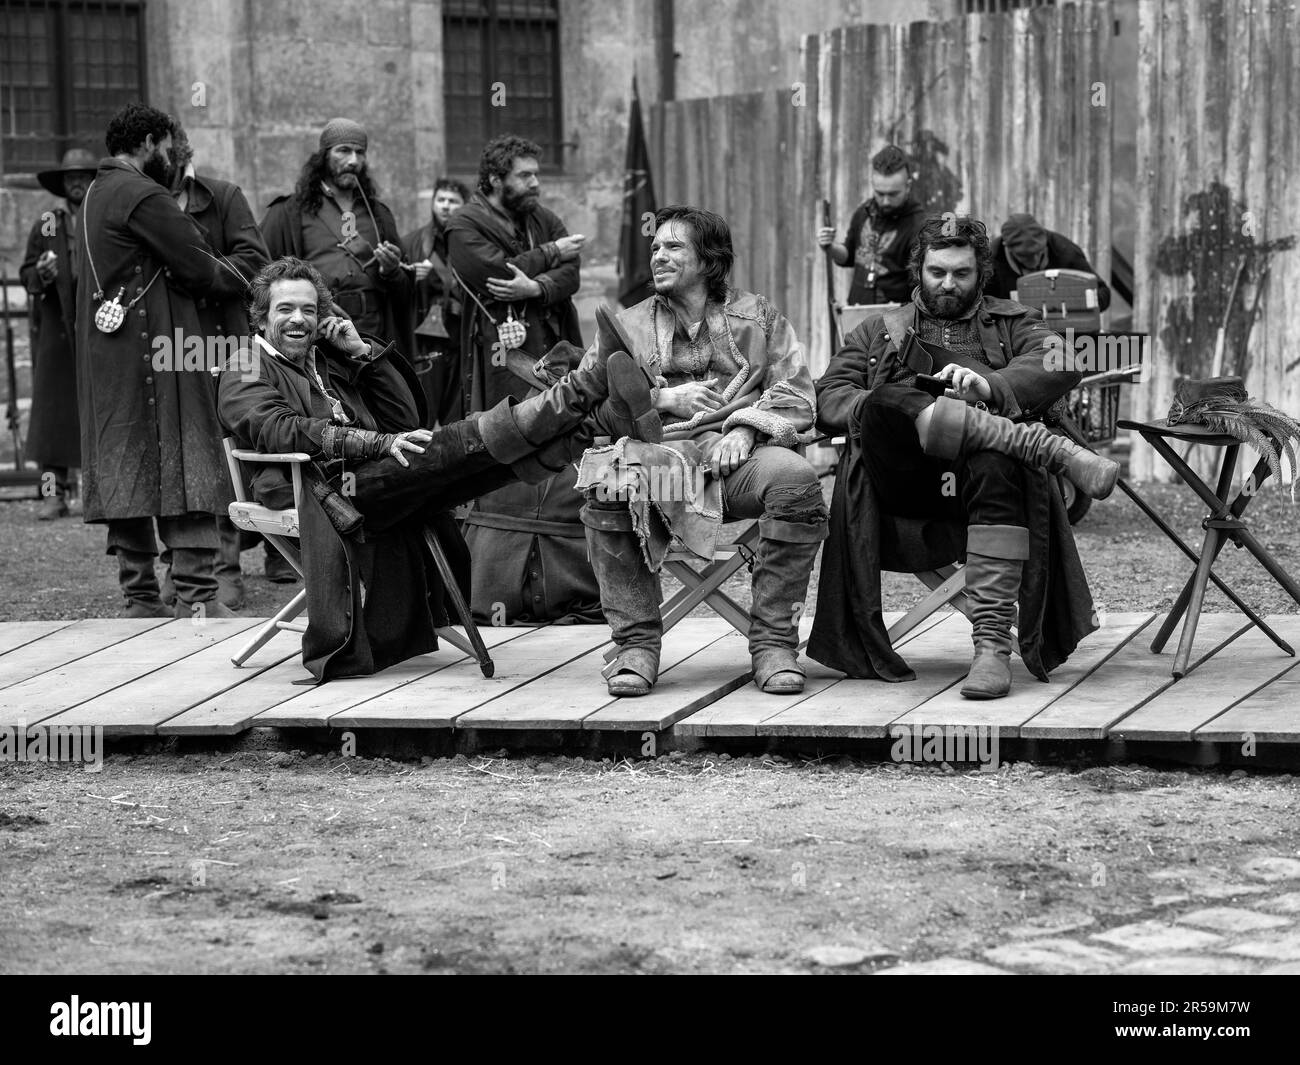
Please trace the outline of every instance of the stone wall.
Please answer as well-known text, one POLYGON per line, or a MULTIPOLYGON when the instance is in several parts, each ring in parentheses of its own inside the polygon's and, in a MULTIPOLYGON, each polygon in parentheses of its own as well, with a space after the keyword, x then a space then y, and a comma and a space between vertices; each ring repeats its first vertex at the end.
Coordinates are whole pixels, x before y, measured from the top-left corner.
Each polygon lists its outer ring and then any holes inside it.
MULTIPOLYGON (((240 183, 259 218, 275 195, 290 191, 326 120, 342 113, 368 127, 373 174, 404 232, 427 219, 433 179, 445 169, 441 0, 275 0, 240 3, 229 0, 153 0, 146 8, 149 101, 178 115, 190 134, 199 170, 240 183)), ((659 0, 560 0, 564 164, 561 172, 543 174, 543 199, 573 231, 588 235, 581 306, 585 320, 615 281, 627 115, 633 74, 637 74, 644 103, 660 99, 663 52, 673 47, 676 97, 744 92, 786 84, 797 76, 802 35, 851 22, 902 20, 951 14, 957 0, 838 0, 794 5, 780 0, 723 0, 709 5, 673 2, 673 41, 662 40, 659 0)), ((0 189, 0 256, 16 267, 29 226, 53 201, 32 179, 11 178, 0 189)), ((456 173, 472 187, 476 174, 456 173)))

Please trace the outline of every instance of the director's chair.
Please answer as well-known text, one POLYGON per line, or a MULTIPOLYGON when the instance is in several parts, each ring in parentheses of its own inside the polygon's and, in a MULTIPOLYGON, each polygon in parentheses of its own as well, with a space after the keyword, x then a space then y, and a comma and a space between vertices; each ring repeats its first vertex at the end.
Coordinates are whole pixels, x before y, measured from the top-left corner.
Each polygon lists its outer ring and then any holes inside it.
MULTIPOLYGON (((231 521, 237 528, 261 534, 276 547, 305 582, 306 577, 301 556, 299 514, 304 497, 302 467, 312 459, 305 453, 261 453, 235 448, 233 439, 226 437, 223 442, 235 498, 228 508, 231 521), (289 464, 295 505, 292 509, 276 510, 253 502, 244 462, 289 464)), ((463 634, 450 626, 437 627, 437 636, 477 661, 485 678, 494 675, 494 665, 461 592, 441 545, 432 531, 426 527, 422 530, 425 545, 433 559, 448 597, 465 630, 463 634)), ((234 665, 241 666, 282 629, 304 634, 307 624, 295 620, 306 607, 306 586, 275 614, 232 659, 234 665)))

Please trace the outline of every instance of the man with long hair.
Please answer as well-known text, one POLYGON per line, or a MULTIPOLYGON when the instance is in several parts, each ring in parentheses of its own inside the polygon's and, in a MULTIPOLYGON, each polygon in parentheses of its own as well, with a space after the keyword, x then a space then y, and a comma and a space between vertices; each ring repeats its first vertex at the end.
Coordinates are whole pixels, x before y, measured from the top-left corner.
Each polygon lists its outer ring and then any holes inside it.
POLYGON ((409 359, 414 351, 411 315, 412 279, 403 268, 399 232, 391 210, 380 200, 368 165, 368 133, 359 123, 343 117, 330 120, 320 134, 318 149, 304 163, 294 193, 274 198, 261 226, 271 257, 293 256, 312 263, 324 276, 338 307, 363 331, 395 344, 400 355, 409 359))
MULTIPOLYGON (((982 222, 945 214, 926 220, 909 264, 915 288, 910 302, 856 327, 817 384, 820 429, 849 438, 846 459, 839 465, 809 655, 852 676, 907 681, 915 676, 890 646, 880 619, 880 514, 965 527, 964 544, 952 544, 950 562, 965 549, 965 592, 971 606, 975 658, 960 692, 971 699, 1000 698, 1010 691, 1012 634, 1019 606, 1019 651, 1027 669, 1043 680, 1094 627, 1090 596, 1054 476, 1066 476, 1082 493, 1103 499, 1116 484, 1118 466, 1024 418, 1045 412, 1080 380, 1080 373, 1054 371, 1050 353, 1058 339, 1027 307, 983 294, 991 269, 989 240, 982 222)), ((938 535, 917 534, 931 548, 938 535)))
MULTIPOLYGON (((660 384, 655 400, 664 448, 624 450, 624 467, 676 462, 671 450, 699 473, 700 491, 713 522, 758 518, 759 540, 752 568, 752 608, 748 637, 755 684, 769 695, 802 692, 805 674, 797 659, 798 625, 813 564, 826 531, 827 514, 818 476, 797 449, 814 423, 815 399, 804 352, 789 322, 765 297, 729 287, 734 254, 730 228, 719 214, 679 204, 658 211, 650 263, 654 295, 616 315, 627 349, 660 384)), ((640 696, 649 692, 657 680, 663 629, 656 558, 641 548, 646 519, 630 503, 598 483, 582 512, 590 557, 600 583, 602 604, 619 651, 608 687, 612 696, 640 696)), ((672 478, 650 477, 649 494, 662 513, 682 492, 672 478)), ((683 515, 678 533, 692 520, 683 515)))

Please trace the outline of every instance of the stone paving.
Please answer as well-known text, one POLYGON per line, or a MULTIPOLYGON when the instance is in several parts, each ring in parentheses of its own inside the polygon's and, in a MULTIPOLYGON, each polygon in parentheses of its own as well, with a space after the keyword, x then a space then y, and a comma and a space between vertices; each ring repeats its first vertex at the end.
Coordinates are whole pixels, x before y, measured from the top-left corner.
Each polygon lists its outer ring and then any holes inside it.
POLYGON ((1300 889, 1300 860, 1280 856, 1254 859, 1235 870, 1184 866, 1147 874, 1155 885, 1171 889, 1152 898, 1158 914, 1105 927, 1106 914, 1074 914, 1043 926, 1026 925, 1004 932, 1008 942, 984 951, 981 958, 947 956, 916 962, 907 962, 878 971, 878 975, 967 974, 1074 974, 1167 975, 1300 974, 1300 889))

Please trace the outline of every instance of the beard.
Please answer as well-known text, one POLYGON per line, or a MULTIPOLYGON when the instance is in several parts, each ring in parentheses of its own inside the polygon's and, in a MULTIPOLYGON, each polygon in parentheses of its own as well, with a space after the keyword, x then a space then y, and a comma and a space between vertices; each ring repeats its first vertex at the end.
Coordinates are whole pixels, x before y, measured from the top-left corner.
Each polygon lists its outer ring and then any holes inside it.
POLYGON ((361 175, 366 171, 364 165, 356 167, 344 167, 336 168, 332 160, 329 164, 329 170, 330 182, 338 189, 352 189, 359 187, 361 175))
POLYGON ((521 193, 516 193, 509 188, 503 186, 502 193, 502 203, 506 210, 517 215, 531 214, 539 204, 539 195, 536 191, 526 190, 521 193))
POLYGON ((927 313, 936 318, 943 319, 953 319, 960 318, 974 306, 982 296, 982 285, 977 285, 968 292, 946 294, 936 289, 932 290, 923 284, 920 288, 920 299, 927 313))
POLYGON ((879 221, 888 222, 897 222, 902 216, 904 211, 910 204, 910 199, 906 199, 895 207, 882 207, 879 202, 873 199, 872 204, 874 217, 879 221))
POLYGON ((302 362, 314 341, 314 335, 309 327, 304 338, 295 338, 286 337, 285 333, 288 323, 269 324, 266 330, 268 342, 278 351, 295 362, 302 362))
POLYGON ((152 154, 146 159, 141 168, 143 174, 165 187, 170 187, 170 179, 173 168, 161 150, 156 148, 152 154))

